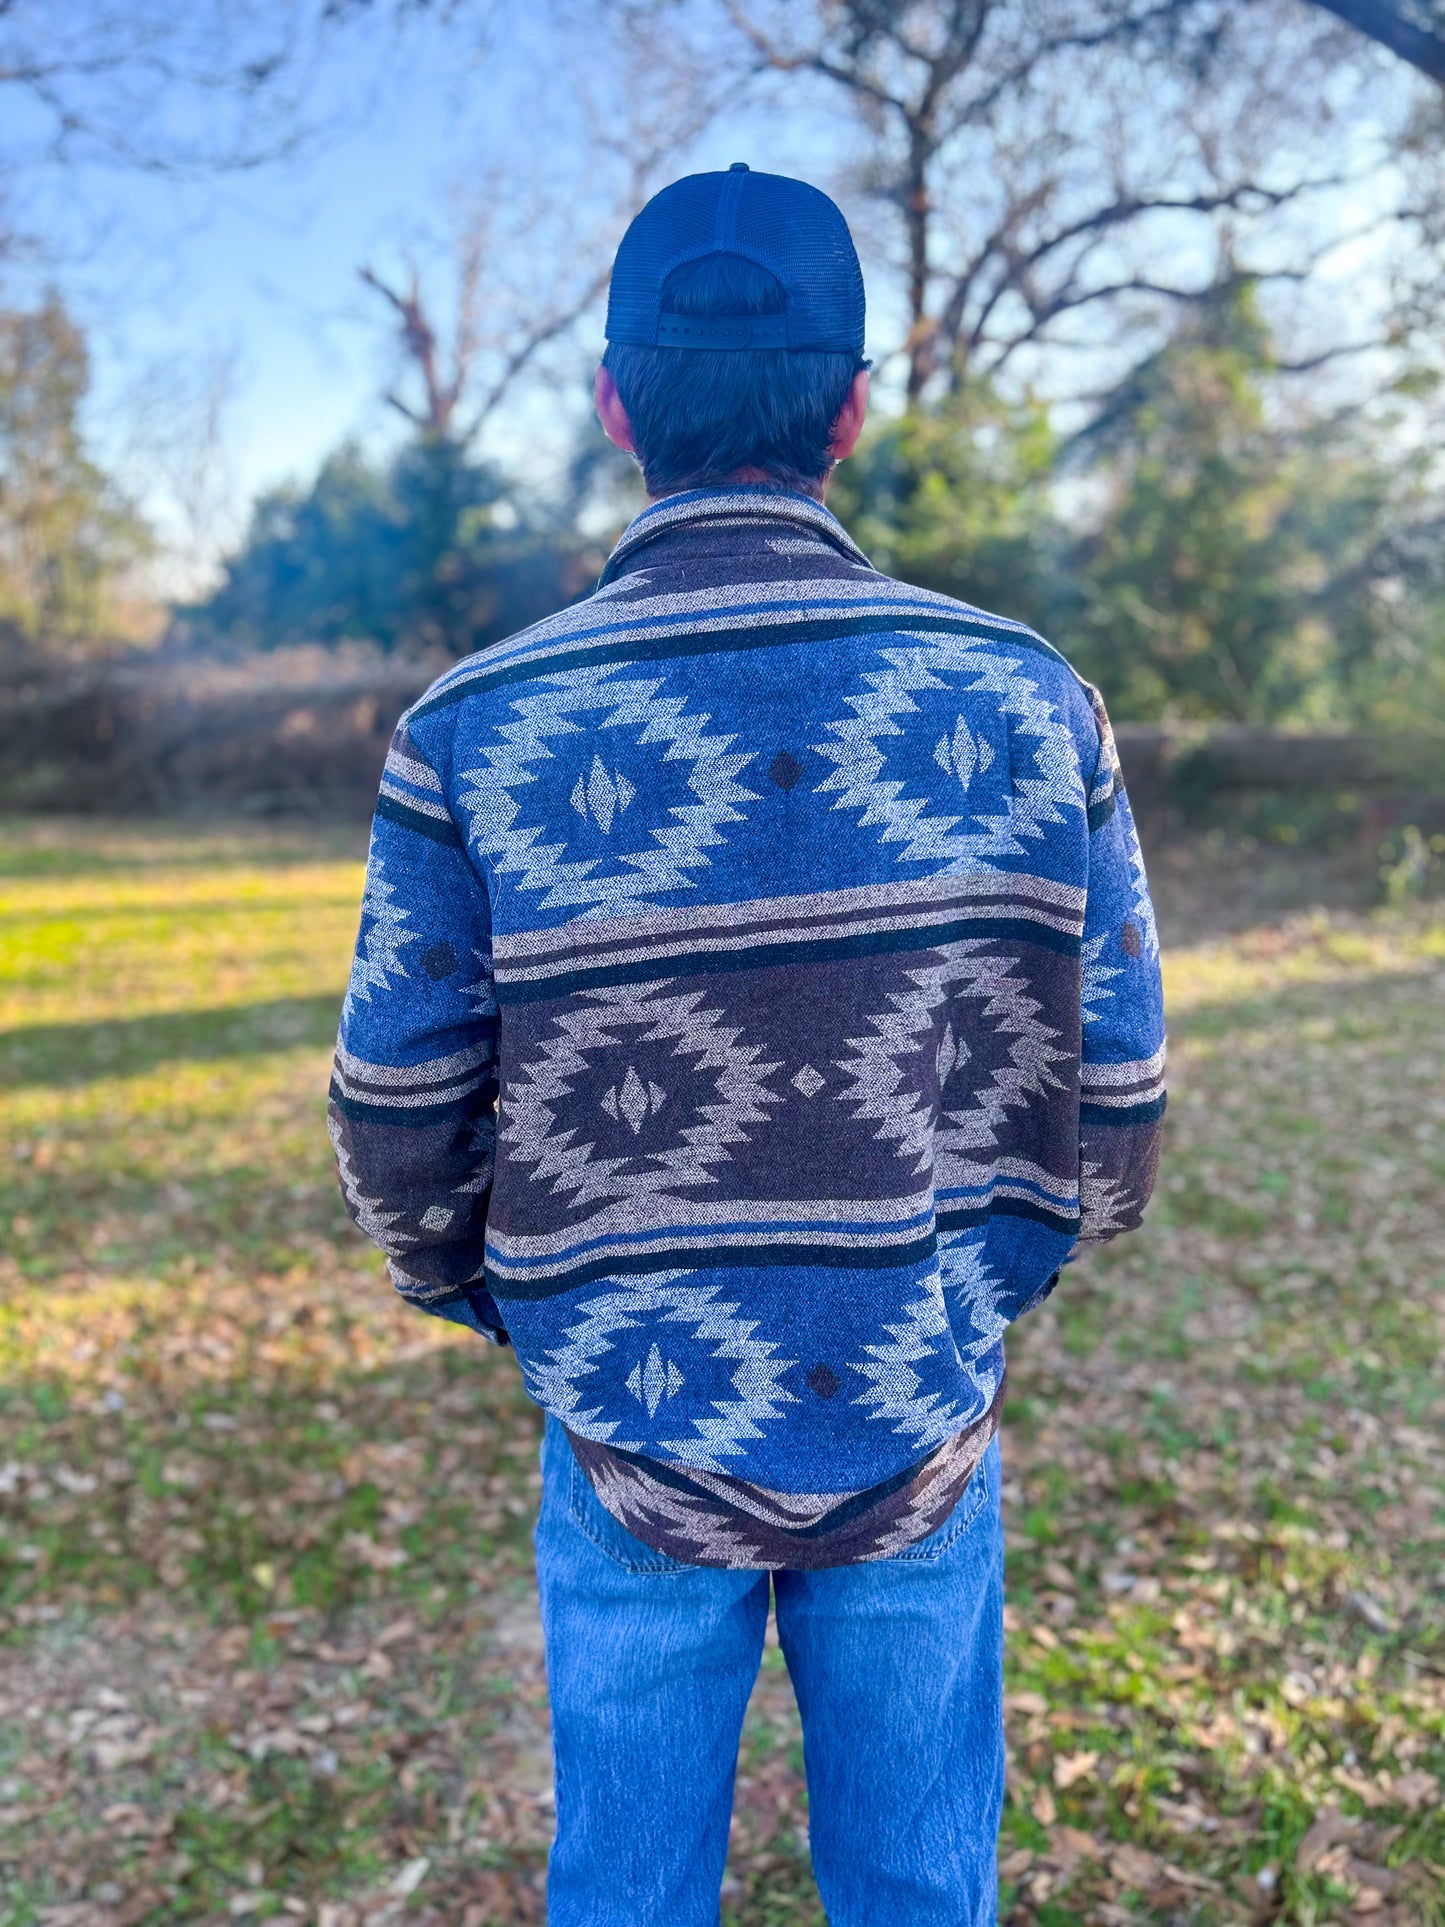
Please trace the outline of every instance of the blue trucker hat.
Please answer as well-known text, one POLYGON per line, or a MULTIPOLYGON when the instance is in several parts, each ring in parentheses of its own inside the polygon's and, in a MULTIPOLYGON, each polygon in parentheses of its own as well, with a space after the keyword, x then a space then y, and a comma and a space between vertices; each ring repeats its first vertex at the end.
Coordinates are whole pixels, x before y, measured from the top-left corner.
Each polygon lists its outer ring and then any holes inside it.
POLYGON ((818 189, 798 179, 756 172, 740 161, 727 170, 686 176, 661 190, 634 217, 618 249, 611 277, 606 333, 608 342, 710 350, 777 348, 862 354, 865 306, 861 268, 846 221, 836 204, 818 189), (786 292, 786 313, 761 316, 689 316, 670 313, 662 308, 662 284, 676 266, 716 254, 741 255, 774 274, 786 292))

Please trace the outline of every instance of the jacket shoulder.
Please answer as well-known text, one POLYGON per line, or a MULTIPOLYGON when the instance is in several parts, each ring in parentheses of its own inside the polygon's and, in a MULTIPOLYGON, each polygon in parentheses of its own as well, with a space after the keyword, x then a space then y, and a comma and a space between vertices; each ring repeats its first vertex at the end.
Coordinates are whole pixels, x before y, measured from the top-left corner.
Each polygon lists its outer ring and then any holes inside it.
POLYGON ((879 578, 904 607, 914 606, 926 619, 952 633, 977 639, 980 644, 995 642, 1025 651, 1036 661, 1039 683, 1050 694, 1064 698, 1072 712, 1080 705, 1093 715, 1103 706, 1098 691, 1077 671, 1064 653, 1029 625, 975 605, 880 573, 879 578))
POLYGON ((410 728, 430 718, 453 711, 484 690, 499 683, 526 680, 531 673, 547 673, 547 657, 594 632, 600 612, 593 605, 606 600, 607 590, 595 590, 584 598, 506 638, 462 658, 439 675, 405 713, 401 723, 410 728))

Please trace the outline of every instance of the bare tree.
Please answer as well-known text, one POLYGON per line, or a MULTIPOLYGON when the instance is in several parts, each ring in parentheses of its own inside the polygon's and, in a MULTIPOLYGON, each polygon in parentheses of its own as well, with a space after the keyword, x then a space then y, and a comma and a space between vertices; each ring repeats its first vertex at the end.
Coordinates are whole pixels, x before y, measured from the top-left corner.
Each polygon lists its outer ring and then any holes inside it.
POLYGON ((160 545, 152 574, 157 592, 188 595, 209 578, 220 554, 240 535, 240 506, 235 497, 235 479, 228 457, 226 419, 235 398, 238 369, 238 348, 213 341, 180 354, 171 351, 148 360, 129 377, 108 410, 111 445, 118 453, 117 465, 133 492, 150 503, 160 545))
POLYGON ((656 33, 639 13, 625 6, 610 15, 580 0, 551 0, 557 51, 550 73, 537 80, 566 116, 568 128, 538 124, 525 168, 513 156, 471 162, 453 194, 449 231, 430 251, 441 264, 424 276, 411 247, 399 272, 363 266, 360 279, 390 308, 401 364, 386 401, 424 434, 470 443, 513 394, 521 377, 574 368, 569 346, 580 323, 597 314, 618 240, 630 216, 677 169, 696 138, 744 91, 750 77, 697 57, 684 37, 656 33))
POLYGON ((73 178, 78 170, 132 172, 189 181, 283 162, 336 127, 342 117, 332 88, 330 106, 321 106, 333 48, 354 9, 350 0, 94 0, 0 0, 0 268, 26 257, 43 259, 53 276, 67 255, 88 253, 106 227, 97 214, 91 236, 76 226, 73 178), (63 175, 68 218, 58 223, 46 195, 63 175))
POLYGON ((10 168, 58 160, 95 159, 150 171, 189 174, 254 166, 286 152, 306 128, 306 99, 348 9, 317 0, 200 0, 186 7, 165 0, 70 0, 61 8, 40 0, 5 0, 0 6, 0 102, 11 102, 4 159, 10 168))
POLYGON ((593 304, 606 285, 607 269, 594 273, 577 296, 564 297, 548 311, 513 318, 516 326, 489 335, 482 318, 487 260, 486 223, 483 218, 459 235, 454 319, 447 344, 424 301, 419 270, 413 267, 403 288, 392 284, 367 265, 360 270, 361 281, 388 302, 395 320, 404 373, 411 373, 420 385, 421 401, 410 400, 399 381, 388 389, 385 400, 425 435, 469 442, 507 396, 516 380, 544 348, 566 333, 593 304), (459 411, 465 397, 469 402, 464 421, 459 411), (484 360, 491 362, 483 377, 479 371, 484 360))
POLYGON ((1280 216, 1342 184, 1346 170, 1300 116, 1297 93, 1322 75, 1312 33, 1287 9, 1269 8, 1248 19, 1203 0, 812 0, 720 0, 757 79, 830 92, 850 109, 869 137, 855 186, 897 221, 908 396, 998 373, 1025 349, 1081 341, 1132 326, 1146 311, 1199 298, 1217 285, 1222 250, 1253 276, 1301 277, 1339 234, 1290 236, 1280 216), (1254 233, 1267 231, 1268 245, 1249 259, 1254 233))

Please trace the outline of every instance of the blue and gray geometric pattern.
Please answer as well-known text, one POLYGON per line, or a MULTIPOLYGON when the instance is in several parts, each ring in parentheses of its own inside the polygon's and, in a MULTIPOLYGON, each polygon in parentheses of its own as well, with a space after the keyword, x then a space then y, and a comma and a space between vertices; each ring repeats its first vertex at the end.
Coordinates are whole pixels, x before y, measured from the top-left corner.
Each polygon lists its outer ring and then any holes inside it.
POLYGON ((540 1359, 524 1361, 523 1370, 533 1396, 578 1435, 634 1452, 651 1450, 693 1470, 720 1471, 739 1458, 796 1397, 777 1383, 798 1361, 778 1354, 778 1345, 758 1335, 758 1321, 740 1316, 740 1303, 685 1273, 638 1282, 609 1293, 585 1297, 576 1307, 576 1317, 540 1359), (707 1363, 715 1366, 707 1381, 715 1395, 685 1400, 689 1372, 699 1380, 707 1363))
POLYGON ((785 490, 744 488, 675 495, 645 511, 623 537, 595 594, 449 670, 404 717, 385 765, 330 1112, 347 1208, 390 1257, 396 1286, 416 1306, 513 1344, 531 1394, 562 1420, 602 1501, 648 1542, 704 1563, 790 1565, 891 1556, 946 1517, 998 1422, 1007 1324, 1046 1293, 1078 1246, 1136 1226, 1154 1183, 1165 1097, 1158 940, 1139 844, 1102 698, 1023 626, 878 574, 821 505, 785 490))
POLYGON ((687 693, 671 691, 666 673, 643 676, 611 665, 549 676, 506 700, 505 718, 489 726, 475 746, 481 758, 462 773, 459 803, 471 847, 542 908, 615 915, 693 883, 756 793, 735 780, 757 751, 735 749, 736 735, 709 729, 710 715, 690 707, 687 693), (629 813, 640 791, 647 796, 648 809, 629 813), (565 814, 554 808, 559 787, 568 796, 565 814), (540 788, 537 775, 544 764, 550 781, 540 788))
POLYGON ((1073 733, 1025 659, 957 639, 879 649, 882 666, 864 672, 861 689, 845 698, 854 715, 826 723, 827 738, 812 747, 837 766, 817 789, 836 798, 833 808, 856 813, 900 863, 927 864, 934 873, 965 865, 990 867, 997 858, 1027 858, 1033 844, 1086 805, 1079 755, 1073 733), (920 739, 933 743, 930 756, 919 758, 920 739), (976 718, 971 729, 964 709, 976 718))

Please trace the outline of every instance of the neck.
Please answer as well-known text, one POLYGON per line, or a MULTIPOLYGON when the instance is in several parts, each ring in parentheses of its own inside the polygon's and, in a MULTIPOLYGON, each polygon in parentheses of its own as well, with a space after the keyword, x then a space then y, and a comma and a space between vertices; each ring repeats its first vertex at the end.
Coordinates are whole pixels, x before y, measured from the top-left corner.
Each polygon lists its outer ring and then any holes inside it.
MULTIPOLYGON (((760 468, 744 467, 710 486, 725 487, 731 484, 746 486, 774 485, 782 486, 772 474, 760 468)), ((824 504, 832 471, 812 483, 803 485, 796 490, 806 495, 820 504, 824 504)), ((689 484, 675 489, 664 490, 657 494, 649 494, 647 499, 649 507, 668 499, 671 495, 689 492, 694 485, 689 484)))

